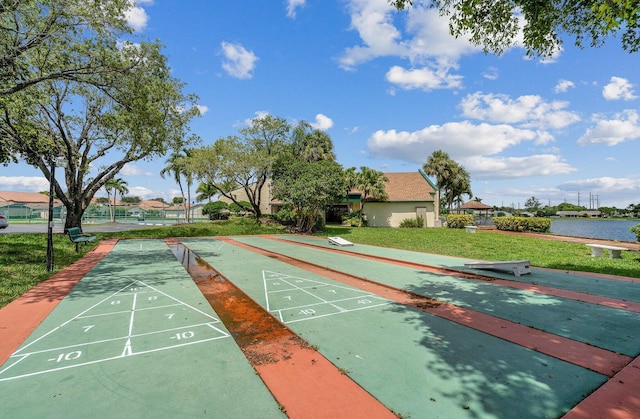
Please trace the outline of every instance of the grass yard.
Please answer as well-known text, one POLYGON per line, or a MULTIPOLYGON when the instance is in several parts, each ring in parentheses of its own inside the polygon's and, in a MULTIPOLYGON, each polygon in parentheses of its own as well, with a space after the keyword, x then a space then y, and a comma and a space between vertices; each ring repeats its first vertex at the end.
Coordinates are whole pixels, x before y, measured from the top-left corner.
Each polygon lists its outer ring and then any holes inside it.
MULTIPOLYGON (((479 231, 473 235, 462 230, 442 228, 436 229, 360 228, 336 227, 330 226, 318 237, 339 236, 356 243, 483 260, 504 260, 529 259, 533 266, 569 270, 604 273, 640 278, 640 254, 636 252, 623 252, 622 259, 591 258, 589 249, 582 244, 572 243, 513 235, 506 235, 488 231, 479 231)), ((0 307, 4 306, 51 275, 45 272, 46 253, 46 234, 2 234, 0 238, 0 307)), ((115 233, 95 233, 99 240, 113 238, 147 238, 160 239, 170 237, 225 236, 287 233, 281 226, 267 224, 257 225, 252 220, 236 219, 222 222, 147 228, 115 233)), ((80 252, 76 253, 74 244, 70 242, 66 235, 56 234, 54 238, 54 273, 70 265, 83 256, 94 245, 80 246, 80 252)))

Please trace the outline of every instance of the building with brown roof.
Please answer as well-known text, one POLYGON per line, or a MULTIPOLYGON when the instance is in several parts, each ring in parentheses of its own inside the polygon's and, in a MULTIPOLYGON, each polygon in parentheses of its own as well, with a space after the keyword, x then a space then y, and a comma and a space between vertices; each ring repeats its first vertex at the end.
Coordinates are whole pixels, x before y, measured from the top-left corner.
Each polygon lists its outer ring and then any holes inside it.
MULTIPOLYGON (((368 198, 364 205, 364 214, 369 226, 382 227, 399 227, 403 220, 421 217, 425 227, 439 227, 439 195, 436 187, 422 170, 412 172, 398 172, 384 173, 388 180, 385 184, 385 188, 388 198, 384 201, 379 201, 368 198)), ((340 223, 344 215, 363 209, 362 192, 353 189, 342 201, 329 206, 325 215, 326 221, 330 223, 340 223)), ((272 199, 270 181, 263 186, 261 207, 263 214, 276 213, 282 206, 280 201, 272 199)), ((237 199, 248 201, 246 193, 242 188, 231 192, 237 199)), ((227 198, 220 197, 220 201, 233 202, 227 198)))
MULTIPOLYGON (((36 193, 8 191, 0 191, 0 213, 10 218, 18 218, 22 219, 37 218, 45 218, 48 216, 49 196, 44 194, 36 193)), ((60 218, 64 212, 64 208, 60 200, 54 198, 53 206, 54 218, 60 218)))
POLYGON ((439 195, 436 187, 422 170, 414 172, 393 172, 384 174, 388 180, 385 184, 385 190, 387 194, 387 200, 383 201, 367 200, 364 204, 364 213, 369 226, 380 227, 399 227, 403 220, 410 219, 422 218, 425 227, 434 227, 439 226, 439 195))

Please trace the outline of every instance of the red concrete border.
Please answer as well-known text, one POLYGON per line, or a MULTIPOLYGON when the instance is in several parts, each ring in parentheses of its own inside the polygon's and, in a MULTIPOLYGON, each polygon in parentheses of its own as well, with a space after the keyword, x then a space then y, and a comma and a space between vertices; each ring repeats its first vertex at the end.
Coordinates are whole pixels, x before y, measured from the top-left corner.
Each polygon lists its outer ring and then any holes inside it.
POLYGON ((4 363, 71 290, 102 258, 110 252, 117 242, 117 239, 102 240, 97 247, 75 263, 53 275, 1 309, 0 314, 0 359, 0 365, 4 363))
POLYGON ((640 356, 636 359, 597 390, 577 405, 562 418, 567 419, 585 419, 596 418, 619 419, 635 419, 639 417, 640 413, 640 356))

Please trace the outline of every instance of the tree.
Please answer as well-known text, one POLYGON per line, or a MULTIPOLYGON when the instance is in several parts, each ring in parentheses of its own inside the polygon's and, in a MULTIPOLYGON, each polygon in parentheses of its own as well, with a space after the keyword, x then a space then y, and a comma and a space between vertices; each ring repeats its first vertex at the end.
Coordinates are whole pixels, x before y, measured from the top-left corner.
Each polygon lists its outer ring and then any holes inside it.
POLYGON ((527 199, 524 204, 524 208, 531 210, 536 210, 540 208, 541 204, 540 200, 538 199, 534 196, 531 196, 533 197, 527 199))
POLYGON ((114 223, 116 218, 117 198, 117 194, 119 191, 122 197, 129 192, 126 181, 120 178, 112 178, 105 182, 104 186, 107 191, 108 197, 113 192, 113 205, 109 202, 110 216, 110 221, 114 223))
POLYGON ((464 167, 453 161, 451 168, 450 167, 451 175, 448 187, 445 194, 445 199, 450 210, 454 204, 459 205, 463 203, 463 198, 466 194, 470 199, 473 195, 470 186, 470 176, 464 167))
POLYGON ((52 80, 71 80, 101 86, 107 81, 104 76, 108 74, 114 77, 122 71, 126 71, 132 63, 127 64, 114 58, 115 50, 103 48, 105 42, 120 40, 124 34, 129 34, 133 31, 126 25, 125 12, 134 6, 132 2, 124 0, 96 0, 89 2, 82 0, 4 0, 0 5, 0 96, 13 94, 43 81, 52 80))
POLYGON ((314 161, 296 160, 285 168, 278 178, 274 179, 272 190, 274 197, 281 200, 284 205, 292 209, 296 215, 296 230, 305 233, 311 232, 317 224, 321 217, 321 213, 328 205, 337 201, 344 196, 345 184, 342 166, 336 162, 327 160, 314 161))
POLYGON ((223 219, 228 218, 228 214, 223 212, 228 209, 228 203, 221 201, 216 201, 214 202, 209 202, 205 204, 202 210, 202 215, 208 215, 210 220, 219 220, 223 219))
POLYGON ((305 233, 311 232, 323 219, 322 214, 328 205, 337 201, 345 195, 345 175, 342 166, 335 162, 335 154, 333 150, 333 143, 330 136, 323 131, 315 130, 307 123, 303 121, 295 127, 291 144, 283 148, 274 166, 274 173, 272 187, 273 196, 281 201, 286 209, 292 210, 295 215, 295 230, 305 233))
POLYGON ((201 201, 208 200, 208 202, 211 202, 211 198, 217 194, 217 189, 210 184, 205 182, 200 183, 196 190, 198 194, 195 199, 200 202, 201 201))
POLYGON ((640 10, 636 1, 616 0, 605 1, 593 0, 572 0, 562 1, 540 0, 423 0, 387 0, 395 7, 400 10, 417 3, 423 4, 427 7, 437 8, 440 14, 449 17, 450 32, 457 37, 469 34, 472 43, 482 46, 485 51, 500 54, 515 43, 521 35, 528 55, 550 56, 558 50, 562 44, 561 33, 575 37, 575 44, 581 48, 586 44, 593 46, 601 46, 608 37, 621 32, 622 48, 631 52, 637 52, 640 48, 640 10))
POLYGON ((168 174, 172 175, 179 187, 185 212, 185 219, 188 224, 190 221, 190 214, 189 207, 191 200, 191 187, 193 183, 194 175, 189 165, 189 159, 191 156, 192 151, 188 149, 183 149, 182 152, 173 152, 167 161, 167 165, 160 172, 161 177, 163 178, 168 174), (182 181, 183 177, 186 184, 187 192, 186 198, 182 181))
POLYGON ((435 176, 439 190, 441 207, 446 207, 451 209, 454 203, 461 202, 464 195, 472 196, 470 185, 470 177, 466 169, 450 158, 448 154, 441 150, 436 150, 429 157, 423 167, 426 174, 435 176))
POLYGON ((331 137, 323 131, 316 129, 314 130, 310 124, 306 121, 302 121, 296 125, 293 131, 292 154, 309 162, 323 160, 334 161, 336 156, 333 150, 333 145, 331 137))
MULTIPOLYGON (((90 2, 82 0, 5 0, 0 3, 0 111, 6 107, 4 99, 44 82, 57 81, 70 81, 109 91, 119 83, 122 75, 138 67, 146 67, 145 56, 140 55, 135 59, 123 60, 121 51, 117 46, 124 36, 132 33, 126 22, 125 12, 133 6, 132 2, 125 0, 97 0, 90 2)), ((11 141, 0 130, 0 163, 16 162, 21 150, 14 149, 11 141)))
POLYGON ((290 142, 290 126, 285 119, 268 115, 264 117, 253 119, 248 127, 240 130, 241 136, 231 136, 219 139, 211 146, 196 149, 190 159, 191 169, 199 180, 210 184, 222 195, 239 205, 242 198, 236 196, 231 192, 241 188, 246 195, 256 219, 259 220, 262 214, 261 207, 263 189, 268 179, 273 176, 274 164, 279 156, 290 142))
POLYGON ((361 211, 364 212, 364 207, 367 200, 372 199, 382 201, 386 200, 388 197, 385 188, 385 183, 389 180, 382 172, 363 166, 362 165, 359 172, 355 172, 355 182, 354 187, 362 192, 362 204, 361 211))
MULTIPOLYGON (((141 198, 137 196, 124 196, 121 198, 121 202, 125 204, 137 205, 138 204, 141 202, 141 198)), ((124 191, 125 194, 128 193, 128 189, 125 193, 124 191)))
MULTIPOLYGON (((180 147, 197 140, 187 135, 189 120, 199 113, 193 104, 195 97, 181 93, 182 83, 172 77, 165 58, 160 52, 160 45, 143 43, 135 46, 127 45, 118 49, 120 59, 124 62, 136 61, 142 64, 121 73, 108 91, 104 86, 98 88, 90 84, 66 80, 61 81, 47 80, 15 93, 0 98, 0 136, 6 147, 40 170, 52 182, 51 164, 57 156, 63 156, 68 161, 64 173, 65 194, 58 178, 53 182, 56 196, 62 201, 67 211, 65 228, 81 226, 82 215, 96 192, 129 162, 152 159, 165 154, 168 149, 180 147)), ((115 44, 103 48, 116 48, 115 44)))

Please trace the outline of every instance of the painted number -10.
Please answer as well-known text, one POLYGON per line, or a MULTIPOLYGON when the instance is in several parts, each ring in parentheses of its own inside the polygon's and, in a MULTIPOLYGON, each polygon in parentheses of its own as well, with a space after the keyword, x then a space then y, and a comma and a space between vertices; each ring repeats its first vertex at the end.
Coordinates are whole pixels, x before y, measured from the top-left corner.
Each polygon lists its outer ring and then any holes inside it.
POLYGON ((51 359, 52 360, 56 362, 71 361, 77 359, 81 356, 82 356, 82 351, 74 351, 72 352, 59 354, 57 358, 51 359))

